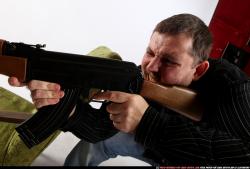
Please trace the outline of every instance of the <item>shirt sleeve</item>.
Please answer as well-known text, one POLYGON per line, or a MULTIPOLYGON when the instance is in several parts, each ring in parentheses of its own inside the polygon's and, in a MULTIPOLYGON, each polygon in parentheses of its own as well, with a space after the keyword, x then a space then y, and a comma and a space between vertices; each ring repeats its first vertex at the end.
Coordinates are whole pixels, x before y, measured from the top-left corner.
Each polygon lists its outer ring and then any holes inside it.
POLYGON ((159 110, 151 106, 146 111, 136 131, 135 140, 155 154, 154 156, 159 156, 159 163, 170 162, 164 164, 177 164, 220 165, 250 165, 250 85, 250 81, 232 83, 223 91, 227 91, 210 102, 210 107, 206 113, 207 114, 201 122, 194 122, 176 113, 171 113, 169 109, 159 110))

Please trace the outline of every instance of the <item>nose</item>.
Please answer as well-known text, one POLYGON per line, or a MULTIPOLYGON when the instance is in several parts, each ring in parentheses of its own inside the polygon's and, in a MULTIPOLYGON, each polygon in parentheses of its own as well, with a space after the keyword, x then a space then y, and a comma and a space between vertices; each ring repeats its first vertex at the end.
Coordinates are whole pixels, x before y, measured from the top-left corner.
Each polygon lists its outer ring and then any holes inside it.
POLYGON ((156 56, 155 57, 151 59, 147 67, 148 71, 154 72, 158 72, 161 65, 160 58, 156 56))

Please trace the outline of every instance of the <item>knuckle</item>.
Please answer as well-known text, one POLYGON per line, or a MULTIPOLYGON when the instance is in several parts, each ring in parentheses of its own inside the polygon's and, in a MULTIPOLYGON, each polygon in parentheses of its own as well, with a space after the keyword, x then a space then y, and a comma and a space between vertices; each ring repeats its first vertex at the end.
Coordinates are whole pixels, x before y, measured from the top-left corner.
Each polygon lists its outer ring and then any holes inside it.
POLYGON ((27 88, 32 91, 33 89, 34 91, 34 86, 31 80, 28 84, 27 82, 27 88))
POLYGON ((137 103, 136 102, 137 98, 136 95, 132 95, 129 97, 127 102, 131 104, 137 103))
POLYGON ((41 108, 42 106, 41 100, 36 100, 35 99, 34 104, 36 108, 41 108))
POLYGON ((55 104, 59 102, 59 99, 47 99, 47 103, 48 105, 55 104))
POLYGON ((113 117, 111 113, 109 116, 110 120, 112 120, 113 122, 113 117))
POLYGON ((117 94, 113 92, 109 91, 107 94, 108 98, 111 100, 117 100, 117 94))
POLYGON ((59 98, 59 93, 55 91, 54 91, 50 93, 52 99, 53 98, 59 98))
POLYGON ((109 105, 106 107, 106 111, 109 112, 110 112, 112 108, 111 109, 111 105, 109 105))
POLYGON ((38 86, 38 81, 36 80, 31 80, 31 81, 27 83, 27 88, 32 91, 33 90, 39 89, 38 86))
POLYGON ((40 108, 44 106, 51 105, 55 104, 59 102, 59 99, 37 99, 33 101, 35 106, 38 108, 40 108))
POLYGON ((32 99, 38 99, 40 95, 38 90, 33 90, 35 91, 31 91, 31 95, 32 99))
POLYGON ((111 92, 110 93, 109 91, 108 96, 111 100, 114 100, 115 98, 115 94, 111 92))
POLYGON ((138 95, 132 95, 130 98, 132 102, 134 102, 139 99, 140 99, 140 96, 138 95))

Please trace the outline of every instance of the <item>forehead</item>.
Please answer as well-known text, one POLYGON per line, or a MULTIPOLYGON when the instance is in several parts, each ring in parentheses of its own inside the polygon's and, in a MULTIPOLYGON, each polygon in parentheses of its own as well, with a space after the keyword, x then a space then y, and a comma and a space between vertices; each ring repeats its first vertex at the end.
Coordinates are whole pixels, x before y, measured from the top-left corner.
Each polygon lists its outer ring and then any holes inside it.
POLYGON ((172 35, 165 34, 161 34, 157 32, 154 32, 151 37, 150 39, 149 48, 155 53, 159 55, 165 55, 163 54, 174 55, 178 55, 176 56, 185 55, 191 55, 192 43, 192 39, 184 34, 172 35))

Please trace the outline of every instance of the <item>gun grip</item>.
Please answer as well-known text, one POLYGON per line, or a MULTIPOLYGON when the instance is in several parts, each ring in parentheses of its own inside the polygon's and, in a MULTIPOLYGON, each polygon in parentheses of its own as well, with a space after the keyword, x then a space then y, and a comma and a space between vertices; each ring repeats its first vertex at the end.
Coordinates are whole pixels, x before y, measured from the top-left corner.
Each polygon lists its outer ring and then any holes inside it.
POLYGON ((40 143, 50 136, 54 132, 62 127, 67 120, 71 112, 76 104, 78 98, 80 94, 80 89, 76 88, 72 89, 64 89, 65 95, 61 100, 60 102, 55 105, 51 105, 40 108, 33 116, 18 126, 16 128, 17 133, 18 131, 20 137, 26 145, 28 148, 32 148, 33 146, 38 144, 40 143))

